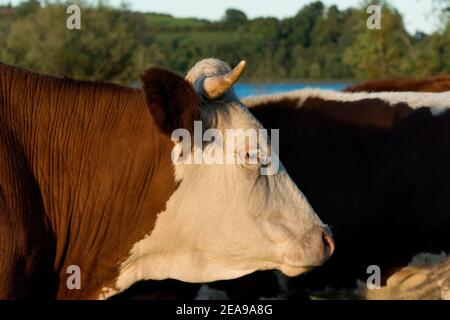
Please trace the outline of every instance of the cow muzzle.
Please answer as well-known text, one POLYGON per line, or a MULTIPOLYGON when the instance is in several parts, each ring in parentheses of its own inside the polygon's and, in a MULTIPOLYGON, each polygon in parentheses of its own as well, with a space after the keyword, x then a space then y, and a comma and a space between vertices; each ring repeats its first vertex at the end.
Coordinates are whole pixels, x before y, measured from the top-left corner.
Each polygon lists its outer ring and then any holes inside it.
POLYGON ((308 271, 325 263, 333 254, 335 250, 335 244, 330 229, 326 226, 314 226, 301 237, 294 242, 291 242, 285 253, 283 260, 284 267, 280 270, 288 276, 293 276, 308 271))

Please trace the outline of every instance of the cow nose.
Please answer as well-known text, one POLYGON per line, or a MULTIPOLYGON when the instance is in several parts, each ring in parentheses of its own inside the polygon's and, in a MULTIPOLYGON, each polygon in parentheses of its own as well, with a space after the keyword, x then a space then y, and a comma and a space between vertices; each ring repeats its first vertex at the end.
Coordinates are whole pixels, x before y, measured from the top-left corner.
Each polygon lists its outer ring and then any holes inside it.
POLYGON ((330 229, 327 227, 325 227, 323 232, 322 234, 322 238, 324 245, 324 251, 325 259, 329 259, 333 254, 335 249, 335 245, 330 229))
POLYGON ((326 225, 316 225, 309 230, 303 237, 302 241, 307 244, 307 249, 302 252, 307 252, 303 258, 306 263, 311 266, 319 266, 326 262, 331 257, 334 252, 335 248, 335 244, 330 230, 326 225))

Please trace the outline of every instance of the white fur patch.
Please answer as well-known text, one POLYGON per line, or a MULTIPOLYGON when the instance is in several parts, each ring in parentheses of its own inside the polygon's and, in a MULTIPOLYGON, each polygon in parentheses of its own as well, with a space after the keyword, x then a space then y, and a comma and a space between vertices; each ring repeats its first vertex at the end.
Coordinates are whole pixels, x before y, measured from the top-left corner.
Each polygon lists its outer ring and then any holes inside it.
POLYGON ((365 99, 380 99, 392 105, 400 103, 405 103, 412 108, 428 107, 432 106, 436 108, 450 108, 450 92, 435 93, 401 92, 375 92, 371 93, 363 92, 351 93, 327 90, 311 89, 304 89, 280 94, 251 97, 242 100, 249 107, 265 102, 278 101, 287 98, 299 99, 298 107, 301 107, 306 99, 311 98, 318 98, 324 100, 333 100, 347 102, 357 101, 365 99))
POLYGON ((431 114, 435 117, 441 116, 441 115, 445 114, 448 110, 448 108, 436 107, 431 107, 430 110, 431 114))

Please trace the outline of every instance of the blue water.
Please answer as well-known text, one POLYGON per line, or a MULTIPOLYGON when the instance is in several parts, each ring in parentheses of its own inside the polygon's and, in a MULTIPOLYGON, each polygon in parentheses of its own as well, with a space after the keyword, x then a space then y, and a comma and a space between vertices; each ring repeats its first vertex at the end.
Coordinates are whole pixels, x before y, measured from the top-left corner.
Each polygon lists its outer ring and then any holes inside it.
POLYGON ((234 85, 235 90, 237 95, 241 98, 256 95, 272 94, 290 91, 307 88, 323 89, 328 90, 341 90, 351 84, 347 83, 295 83, 285 84, 281 83, 273 84, 241 84, 239 83, 234 85))

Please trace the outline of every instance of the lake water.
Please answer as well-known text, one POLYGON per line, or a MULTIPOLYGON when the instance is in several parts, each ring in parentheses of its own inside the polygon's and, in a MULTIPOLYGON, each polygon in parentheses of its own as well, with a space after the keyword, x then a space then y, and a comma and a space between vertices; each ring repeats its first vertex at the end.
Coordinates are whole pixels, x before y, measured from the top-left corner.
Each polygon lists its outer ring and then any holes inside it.
POLYGON ((330 90, 341 90, 351 84, 349 83, 293 83, 285 84, 281 83, 271 84, 245 84, 239 83, 234 86, 236 93, 240 98, 257 95, 273 94, 301 89, 310 88, 330 90))

